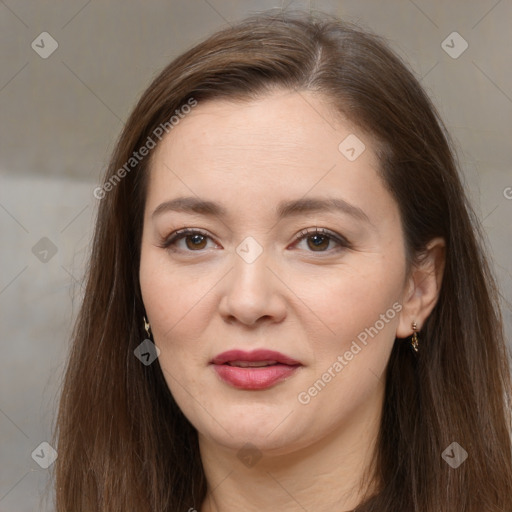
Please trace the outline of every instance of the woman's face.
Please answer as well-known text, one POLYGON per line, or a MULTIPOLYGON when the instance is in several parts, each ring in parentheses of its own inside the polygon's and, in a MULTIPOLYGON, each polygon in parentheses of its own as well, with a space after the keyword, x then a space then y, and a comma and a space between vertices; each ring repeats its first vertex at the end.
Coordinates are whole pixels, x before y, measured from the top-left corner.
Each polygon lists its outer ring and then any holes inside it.
POLYGON ((406 287, 405 252, 398 207, 376 172, 379 166, 371 139, 347 121, 340 118, 315 93, 279 91, 253 102, 239 103, 216 100, 197 104, 170 132, 154 151, 149 178, 141 252, 140 280, 144 304, 155 342, 160 351, 159 364, 176 402, 204 440, 237 450, 248 442, 269 454, 285 454, 312 444, 342 429, 357 429, 363 436, 365 425, 378 422, 384 391, 384 372, 395 338, 406 287), (177 239, 165 249, 162 245, 176 231, 186 228, 199 232, 177 239), (184 197, 190 198, 174 210, 168 202, 184 197), (330 200, 336 200, 338 208, 316 207, 330 200), (235 350, 244 352, 217 359, 220 354, 235 350), (209 207, 190 206, 207 200, 209 207))

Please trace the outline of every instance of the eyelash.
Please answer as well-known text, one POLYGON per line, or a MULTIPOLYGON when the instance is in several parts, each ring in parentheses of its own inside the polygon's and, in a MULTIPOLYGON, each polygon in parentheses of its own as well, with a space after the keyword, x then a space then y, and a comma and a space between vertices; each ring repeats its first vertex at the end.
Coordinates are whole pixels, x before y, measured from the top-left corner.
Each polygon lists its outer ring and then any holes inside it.
MULTIPOLYGON (((301 241, 309 236, 320 235, 329 239, 329 240, 337 243, 338 247, 335 251, 343 249, 349 249, 352 247, 348 240, 340 235, 339 235, 324 228, 315 228, 311 230, 309 228, 301 231, 295 236, 296 243, 301 241)), ((176 251, 176 249, 172 247, 180 240, 188 236, 199 235, 212 239, 206 232, 199 229, 185 228, 176 231, 161 241, 161 242, 158 246, 161 248, 176 251)), ((202 252, 202 249, 196 251, 190 250, 184 251, 189 253, 196 252, 202 252)), ((320 253, 327 253, 331 251, 317 251, 320 253)), ((316 251, 308 251, 315 253, 316 251)))

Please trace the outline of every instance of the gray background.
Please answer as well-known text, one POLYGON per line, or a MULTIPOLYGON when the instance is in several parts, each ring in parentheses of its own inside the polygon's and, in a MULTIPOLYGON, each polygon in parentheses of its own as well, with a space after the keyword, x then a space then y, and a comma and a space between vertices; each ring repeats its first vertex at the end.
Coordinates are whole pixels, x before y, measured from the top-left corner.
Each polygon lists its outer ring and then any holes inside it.
POLYGON ((437 106, 455 140, 468 192, 487 233, 492 261, 501 286, 508 340, 512 332, 510 303, 512 295, 510 236, 511 230, 512 198, 511 148, 512 100, 510 49, 512 45, 512 4, 509 0, 453 1, 329 1, 303 2, 206 0, 156 1, 54 1, 0 0, 0 174, 0 226, 1 242, 0 299, 1 337, 0 392, 0 512, 52 510, 51 498, 47 503, 40 498, 53 468, 43 469, 30 457, 34 449, 51 435, 71 328, 81 300, 83 271, 91 240, 94 217, 98 202, 92 194, 107 164, 115 140, 136 101, 158 71, 181 52, 209 34, 253 12, 271 7, 310 8, 331 12, 373 30, 389 39, 394 49, 408 61, 437 106), (455 30, 468 42, 469 48, 456 59, 447 54, 440 44, 455 30), (45 30, 59 43, 56 51, 44 60, 30 45, 45 30), (58 252, 45 262, 31 250, 44 236, 51 240, 58 252))

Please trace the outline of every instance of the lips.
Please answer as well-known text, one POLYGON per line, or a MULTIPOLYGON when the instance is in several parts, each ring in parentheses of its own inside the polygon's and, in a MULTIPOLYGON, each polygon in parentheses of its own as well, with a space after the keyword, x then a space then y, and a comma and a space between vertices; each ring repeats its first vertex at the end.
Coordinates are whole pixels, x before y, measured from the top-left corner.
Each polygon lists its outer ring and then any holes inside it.
POLYGON ((271 387, 287 378, 295 373, 302 364, 298 361, 282 354, 278 352, 267 350, 256 350, 251 352, 247 352, 239 350, 232 350, 220 354, 211 361, 211 364, 222 381, 236 388, 247 390, 262 390, 271 387))
POLYGON ((243 363, 259 363, 259 366, 267 366, 277 364, 283 364, 291 366, 300 365, 300 362, 278 352, 269 350, 260 349, 249 352, 238 350, 232 350, 224 352, 216 356, 211 362, 213 364, 219 364, 217 365, 228 363, 233 366, 242 366, 243 363))

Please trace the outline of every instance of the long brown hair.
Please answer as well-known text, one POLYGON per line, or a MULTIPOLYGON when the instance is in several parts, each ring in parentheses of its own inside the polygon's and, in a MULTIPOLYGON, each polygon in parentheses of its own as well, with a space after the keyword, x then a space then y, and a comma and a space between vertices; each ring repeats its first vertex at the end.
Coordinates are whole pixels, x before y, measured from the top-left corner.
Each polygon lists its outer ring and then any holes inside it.
POLYGON ((166 511, 199 510, 207 491, 195 430, 181 412, 166 385, 158 360, 146 367, 133 354, 144 338, 143 309, 138 277, 143 215, 150 158, 144 158, 130 169, 125 165, 139 148, 187 102, 217 98, 252 99, 276 88, 316 91, 331 101, 333 107, 375 138, 384 182, 398 203, 410 263, 420 256, 430 239, 439 236, 446 240, 446 265, 438 302, 421 330, 421 351, 416 357, 404 343, 395 343, 387 369, 385 401, 375 460, 375 477, 380 483, 379 492, 358 506, 358 512, 512 511, 511 378, 496 285, 486 259, 484 234, 464 192, 452 144, 439 115, 414 76, 381 38, 326 14, 278 13, 272 11, 256 15, 214 34, 171 62, 144 92, 121 133, 104 179, 104 196, 100 200, 84 298, 75 327, 54 435, 59 456, 55 464, 57 512, 166 511), (468 453, 468 459, 455 470, 441 455, 455 441, 468 453))

